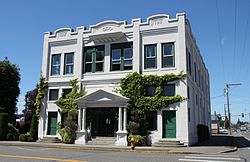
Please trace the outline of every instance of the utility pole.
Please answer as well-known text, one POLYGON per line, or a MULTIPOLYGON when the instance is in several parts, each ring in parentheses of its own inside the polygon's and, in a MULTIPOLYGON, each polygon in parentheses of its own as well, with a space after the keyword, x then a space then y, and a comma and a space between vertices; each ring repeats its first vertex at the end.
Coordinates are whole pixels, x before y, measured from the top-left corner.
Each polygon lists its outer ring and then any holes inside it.
POLYGON ((226 128, 226 104, 224 104, 224 119, 225 117, 224 124, 224 128, 226 128))
POLYGON ((228 130, 229 128, 228 134, 231 135, 232 134, 231 129, 231 116, 229 104, 229 94, 228 93, 230 86, 234 86, 241 85, 241 83, 233 84, 228 84, 227 82, 225 90, 226 94, 227 103, 228 115, 228 130))

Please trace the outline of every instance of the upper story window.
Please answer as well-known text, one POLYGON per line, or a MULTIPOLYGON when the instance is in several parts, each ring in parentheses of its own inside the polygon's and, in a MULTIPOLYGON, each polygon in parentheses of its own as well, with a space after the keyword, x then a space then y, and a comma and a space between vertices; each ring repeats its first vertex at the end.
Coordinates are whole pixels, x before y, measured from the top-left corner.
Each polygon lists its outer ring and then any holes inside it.
POLYGON ((132 43, 121 43, 117 44, 112 44, 111 47, 111 71, 122 70, 132 70, 132 66, 133 66, 132 62, 133 58, 133 52, 132 43))
POLYGON ((156 68, 157 66, 156 67, 157 63, 157 58, 156 53, 157 55, 156 48, 157 47, 156 44, 152 44, 154 45, 145 45, 145 65, 144 63, 145 69, 150 68, 156 68))
POLYGON ((49 89, 49 101, 56 101, 58 99, 59 89, 49 89))
POLYGON ((64 66, 64 74, 73 74, 74 62, 74 53, 67 53, 65 54, 65 58, 64 63, 65 61, 64 66))
POLYGON ((154 86, 150 86, 146 88, 146 96, 150 96, 151 97, 155 96, 155 90, 156 90, 154 86))
POLYGON ((52 55, 51 70, 51 75, 60 75, 60 70, 61 58, 61 54, 56 54, 52 55))
POLYGON ((104 46, 102 45, 103 46, 86 47, 84 51, 84 71, 85 73, 90 72, 94 73, 99 71, 103 71, 104 59, 104 46))
POLYGON ((70 93, 72 90, 71 88, 66 88, 68 89, 63 89, 62 92, 62 97, 65 98, 66 98, 66 95, 70 93))
POLYGON ((175 84, 168 84, 164 86, 164 96, 175 96, 175 84))
POLYGON ((172 67, 176 66, 174 65, 174 61, 175 49, 174 43, 166 43, 162 44, 162 65, 163 69, 165 67, 172 67))

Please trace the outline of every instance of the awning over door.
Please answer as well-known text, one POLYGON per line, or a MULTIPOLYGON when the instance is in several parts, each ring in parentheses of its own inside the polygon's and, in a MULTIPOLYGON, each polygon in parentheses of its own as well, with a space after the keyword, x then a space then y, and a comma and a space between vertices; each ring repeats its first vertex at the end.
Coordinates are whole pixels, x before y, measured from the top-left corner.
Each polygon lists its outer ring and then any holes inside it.
POLYGON ((127 102, 129 99, 117 93, 112 92, 101 89, 98 90, 94 92, 84 96, 78 99, 76 99, 76 102, 79 107, 126 107, 127 102))

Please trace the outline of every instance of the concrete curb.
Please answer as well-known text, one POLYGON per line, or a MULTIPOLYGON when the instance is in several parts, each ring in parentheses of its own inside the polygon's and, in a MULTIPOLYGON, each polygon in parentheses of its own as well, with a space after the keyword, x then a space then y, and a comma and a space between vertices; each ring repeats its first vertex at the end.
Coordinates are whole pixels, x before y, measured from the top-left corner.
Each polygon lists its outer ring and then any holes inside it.
POLYGON ((238 150, 238 148, 236 146, 232 148, 224 151, 219 152, 221 153, 227 153, 234 152, 238 150))
MULTIPOLYGON (((135 150, 131 150, 131 148, 129 147, 119 148, 121 147, 113 147, 103 146, 105 147, 99 146, 77 146, 69 145, 51 144, 32 143, 24 143, 26 142, 20 143, 16 143, 0 142, 0 145, 7 146, 15 146, 34 147, 48 148, 65 149, 84 150, 92 151, 90 150, 97 151, 101 151, 120 152, 128 152, 145 153, 149 153, 168 154, 205 154, 200 152, 195 151, 195 152, 189 150, 185 151, 176 151, 175 148, 150 148, 136 147, 135 150)), ((219 152, 220 153, 227 153, 237 151, 237 147, 234 147, 227 150, 219 152)))

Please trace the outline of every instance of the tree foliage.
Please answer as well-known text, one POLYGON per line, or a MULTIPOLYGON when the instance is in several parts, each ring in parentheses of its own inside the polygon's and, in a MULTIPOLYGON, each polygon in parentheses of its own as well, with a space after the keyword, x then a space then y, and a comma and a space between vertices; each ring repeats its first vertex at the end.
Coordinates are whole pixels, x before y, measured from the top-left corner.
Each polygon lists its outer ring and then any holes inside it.
POLYGON ((121 88, 117 90, 124 96, 125 96, 130 99, 128 103, 128 109, 133 109, 137 111, 139 113, 143 113, 147 111, 159 110, 160 109, 167 108, 169 105, 183 100, 184 98, 179 95, 173 96, 164 96, 163 93, 163 88, 167 83, 172 82, 179 80, 184 80, 186 75, 181 72, 182 73, 176 74, 166 74, 161 76, 153 75, 144 75, 136 73, 129 74, 124 78, 121 81, 120 86, 121 88), (146 95, 146 88, 150 86, 154 86, 156 89, 155 96, 150 97, 146 95))
POLYGON ((36 114, 39 118, 40 113, 40 109, 42 104, 42 99, 45 97, 46 93, 47 85, 45 81, 45 79, 42 75, 41 73, 40 78, 39 84, 38 87, 38 91, 36 96, 36 100, 35 104, 36 108, 36 114))
POLYGON ((62 124, 60 123, 58 123, 57 127, 58 131, 62 138, 63 143, 69 144, 74 142, 76 138, 77 122, 77 113, 78 107, 76 102, 75 101, 76 99, 81 97, 85 95, 86 94, 85 87, 81 87, 81 89, 77 83, 77 79, 75 79, 70 81, 71 83, 72 88, 71 92, 64 97, 63 95, 56 101, 56 105, 60 107, 62 113, 67 113, 67 119, 65 123, 64 124, 64 128, 62 128, 62 124))
POLYGON ((75 101, 76 99, 81 97, 85 95, 86 94, 85 87, 81 87, 81 90, 78 84, 77 86, 77 79, 75 79, 70 81, 71 83, 72 88, 71 92, 64 97, 62 96, 56 101, 56 105, 60 107, 62 112, 63 113, 67 113, 67 112, 71 113, 77 112, 78 108, 77 103, 75 101))
POLYGON ((0 112, 3 113, 8 113, 9 115, 9 123, 15 124, 15 113, 16 109, 17 99, 20 93, 19 85, 20 79, 20 75, 19 71, 20 71, 19 67, 15 64, 11 64, 7 58, 6 58, 2 61, 0 61, 0 112))
MULTIPOLYGON (((39 121, 40 111, 42 104, 42 99, 45 97, 46 93, 47 85, 44 78, 41 73, 40 78, 40 79, 36 96, 34 106, 36 106, 31 108, 35 108, 32 113, 32 119, 30 127, 30 131, 29 132, 31 139, 31 141, 35 141, 37 139, 38 135, 38 127, 39 121)), ((30 106, 32 106, 31 104, 30 106)))

